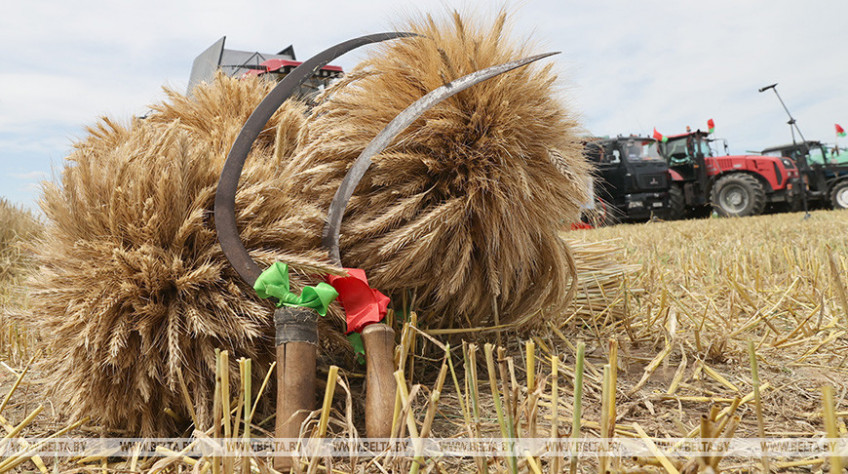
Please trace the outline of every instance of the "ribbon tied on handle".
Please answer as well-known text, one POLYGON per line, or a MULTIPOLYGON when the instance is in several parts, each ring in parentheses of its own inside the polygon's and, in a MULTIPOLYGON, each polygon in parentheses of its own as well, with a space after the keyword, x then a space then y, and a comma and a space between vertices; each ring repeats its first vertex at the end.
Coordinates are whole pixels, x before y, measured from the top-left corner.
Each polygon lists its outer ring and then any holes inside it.
POLYGON ((305 286, 299 296, 290 291, 288 266, 284 263, 276 262, 258 276, 254 284, 254 289, 260 298, 275 297, 277 307, 285 306, 310 308, 316 311, 320 316, 325 316, 329 306, 340 294, 329 284, 322 282, 315 286, 305 286))
POLYGON ((358 361, 363 365, 365 353, 364 345, 360 334, 363 328, 369 324, 378 323, 385 318, 390 298, 373 288, 369 286, 364 270, 355 268, 345 268, 349 276, 328 275, 327 280, 338 292, 338 298, 345 311, 346 317, 348 339, 352 345, 358 361))
POLYGON ((369 286, 364 270, 355 268, 345 268, 349 276, 328 275, 327 279, 329 284, 338 292, 338 298, 346 313, 347 333, 360 332, 366 325, 379 322, 385 318, 390 298, 379 291, 369 286))

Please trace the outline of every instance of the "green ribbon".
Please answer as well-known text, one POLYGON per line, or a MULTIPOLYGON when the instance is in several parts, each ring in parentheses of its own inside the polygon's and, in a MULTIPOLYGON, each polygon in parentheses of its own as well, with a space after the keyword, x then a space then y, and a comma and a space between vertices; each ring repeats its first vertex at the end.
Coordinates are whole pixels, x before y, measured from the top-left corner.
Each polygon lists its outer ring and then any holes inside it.
POLYGON ((354 332, 347 335, 347 338, 351 344, 354 350, 354 354, 357 361, 360 365, 365 365, 365 354, 364 345, 361 336, 361 334, 357 332, 354 332))
POLYGON ((288 264, 277 262, 263 272, 255 281, 254 288, 259 297, 264 298, 274 297, 277 301, 275 306, 304 307, 314 309, 320 316, 325 316, 329 305, 333 302, 338 295, 337 291, 328 283, 322 282, 315 286, 305 286, 300 295, 296 295, 290 291, 288 264))

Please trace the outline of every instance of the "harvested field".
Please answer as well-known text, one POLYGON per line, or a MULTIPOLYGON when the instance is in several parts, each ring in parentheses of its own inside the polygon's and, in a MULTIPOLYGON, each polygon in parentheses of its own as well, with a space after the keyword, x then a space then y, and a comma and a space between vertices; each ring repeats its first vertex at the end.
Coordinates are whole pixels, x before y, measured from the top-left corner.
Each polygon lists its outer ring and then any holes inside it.
MULTIPOLYGON (((20 285, 22 281, 35 264, 31 249, 26 245, 43 232, 42 225, 29 211, 10 204, 7 200, 0 198, 0 312, 7 308, 24 304, 25 296, 21 291, 20 285)), ((23 335, 16 327, 7 324, 7 318, 0 318, 0 350, 5 356, 14 358, 27 350, 23 348, 27 341, 27 336, 23 335)))
MULTIPOLYGON (((415 329, 416 314, 393 316, 400 341, 396 359, 403 384, 395 432, 401 436, 546 438, 555 432, 561 437, 696 438, 706 429, 712 436, 806 438, 846 436, 848 376, 848 271, 848 211, 816 211, 805 221, 802 214, 785 214, 739 219, 714 219, 629 225, 563 233, 575 251, 580 278, 579 293, 569 310, 536 315, 545 321, 534 334, 514 334, 508 326, 492 337, 502 346, 459 343, 460 334, 415 329), (581 393, 582 409, 575 418, 575 389, 581 393)), ((570 460, 536 456, 529 452, 510 457, 466 459, 422 455, 420 468, 411 457, 379 457, 354 463, 339 458, 329 467, 325 458, 304 459, 303 472, 556 472, 569 470, 570 460)), ((823 457, 675 458, 658 453, 638 458, 581 458, 575 467, 578 472, 598 472, 600 462, 613 472, 705 472, 712 463, 724 472, 762 472, 764 462, 775 472, 813 472, 831 469, 823 457)), ((28 360, 3 354, 2 395, 10 394, 0 411, 7 432, 19 425, 23 436, 44 437, 63 429, 67 423, 42 394, 42 373, 23 371, 28 360)), ((361 426, 360 390, 362 372, 323 367, 321 377, 329 380, 324 408, 316 412, 305 434, 338 438, 354 436, 353 426, 361 426)), ((77 459, 61 458, 58 470, 117 472, 155 469, 240 472, 247 458, 226 460, 220 471, 211 458, 188 458, 174 454, 165 458, 122 459, 99 456, 77 459)), ((34 470, 40 461, 52 469, 53 460, 30 458, 27 454, 0 459, 0 469, 34 470)), ((232 393, 235 420, 225 415, 231 437, 243 436, 240 407, 245 396, 232 393)), ((254 419, 250 431, 255 437, 267 436, 274 422, 254 419)), ((102 435, 99 427, 82 425, 69 433, 77 437, 102 435)), ((37 355, 38 340, 25 344, 32 356, 51 357, 49 353, 37 355)), ((253 389, 251 401, 274 392, 253 389)), ((254 468, 269 473, 262 459, 253 459, 254 468)))
POLYGON ((15 206, 0 197, 0 305, 5 304, 11 297, 8 292, 19 282, 27 269, 32 266, 33 260, 30 249, 26 249, 26 243, 41 233, 42 229, 41 223, 28 211, 15 206))

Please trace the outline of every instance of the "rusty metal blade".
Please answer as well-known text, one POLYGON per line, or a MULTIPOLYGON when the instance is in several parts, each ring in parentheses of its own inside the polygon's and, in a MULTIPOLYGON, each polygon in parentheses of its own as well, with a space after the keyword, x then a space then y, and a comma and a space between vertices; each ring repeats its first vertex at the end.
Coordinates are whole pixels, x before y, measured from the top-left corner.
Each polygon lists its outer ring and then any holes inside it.
POLYGON ((215 197, 215 224, 220 244, 225 255, 231 264, 245 281, 252 286, 262 271, 249 255, 239 237, 235 214, 235 197, 241 173, 247 156, 254 142, 276 110, 304 83, 316 72, 331 61, 352 50, 365 45, 403 37, 417 36, 413 33, 389 32, 360 37, 335 45, 304 62, 289 73, 263 100, 250 116, 235 141, 224 164, 215 197))
POLYGON ((344 178, 331 203, 322 237, 322 245, 328 249, 330 261, 341 266, 339 248, 339 236, 341 224, 345 209, 354 191, 370 165, 372 157, 380 153, 393 141, 396 136, 428 110, 440 102, 474 85, 530 63, 560 53, 554 52, 530 57, 483 69, 457 79, 430 92, 412 104, 394 118, 366 147, 354 162, 344 178))

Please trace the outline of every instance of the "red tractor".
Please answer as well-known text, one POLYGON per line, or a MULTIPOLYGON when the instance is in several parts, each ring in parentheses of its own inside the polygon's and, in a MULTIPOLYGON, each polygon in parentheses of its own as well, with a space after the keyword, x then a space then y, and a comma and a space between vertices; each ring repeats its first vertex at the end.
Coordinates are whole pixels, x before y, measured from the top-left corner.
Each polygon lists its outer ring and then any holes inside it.
POLYGON ((697 130, 674 136, 664 137, 660 144, 659 151, 669 164, 672 183, 669 193, 670 201, 670 216, 677 219, 699 214, 707 214, 711 209, 721 216, 748 216, 761 214, 768 203, 791 203, 800 198, 799 172, 794 163, 787 158, 752 155, 714 156, 707 133, 697 130))

